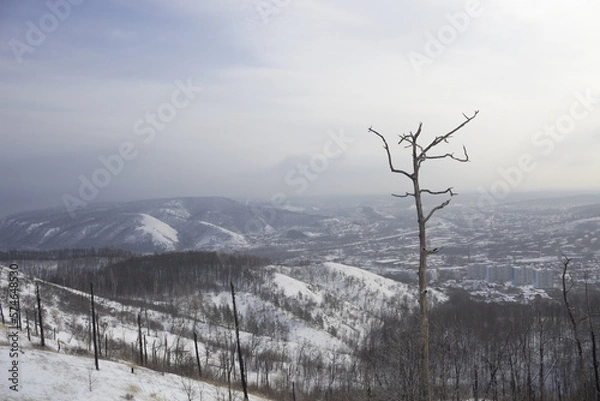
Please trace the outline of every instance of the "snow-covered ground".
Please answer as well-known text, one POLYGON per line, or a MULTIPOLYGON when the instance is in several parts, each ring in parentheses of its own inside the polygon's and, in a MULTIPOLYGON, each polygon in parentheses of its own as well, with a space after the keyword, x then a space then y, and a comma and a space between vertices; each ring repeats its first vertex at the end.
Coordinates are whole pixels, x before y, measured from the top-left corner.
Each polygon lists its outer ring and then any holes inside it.
MULTIPOLYGON (((0 398, 4 401, 105 401, 109 400, 166 401, 190 400, 217 401, 228 399, 228 389, 204 382, 166 373, 166 374, 134 366, 134 373, 131 372, 132 365, 102 360, 99 361, 100 370, 96 372, 93 358, 81 356, 69 355, 56 351, 57 343, 49 341, 45 349, 35 346, 21 333, 18 342, 19 348, 18 357, 10 358, 11 348, 7 339, 7 327, 0 324, 0 369, 1 373, 0 398), (18 384, 17 391, 11 389, 10 372, 12 361, 18 361, 18 384)), ((235 391, 234 399, 239 400, 243 399, 242 394, 235 391)), ((250 396, 250 400, 259 401, 266 398, 250 396)))
MULTIPOLYGON (((336 263, 323 263, 306 266, 265 265, 260 281, 244 289, 242 285, 236 292, 238 310, 243 326, 240 335, 242 345, 246 347, 251 357, 247 367, 250 385, 260 386, 268 378, 273 382, 282 382, 289 374, 299 381, 306 377, 298 362, 311 358, 335 364, 340 369, 351 362, 351 356, 373 324, 377 324, 384 310, 399 311, 402 304, 410 309, 416 306, 415 288, 358 268, 336 263), (269 372, 265 372, 264 361, 272 354, 284 362, 269 372), (248 331, 257 326, 257 332, 248 331)), ((109 398, 96 398, 86 386, 91 373, 103 378, 104 372, 87 372, 92 365, 89 355, 89 295, 80 291, 50 283, 40 282, 44 307, 44 326, 54 329, 46 336, 52 339, 48 348, 55 351, 50 353, 24 347, 22 384, 36 392, 43 387, 55 388, 55 394, 70 394, 74 382, 79 383, 74 395, 78 397, 87 391, 88 399, 122 399, 130 393, 137 399, 187 399, 180 395, 172 396, 159 389, 180 389, 184 386, 179 378, 164 382, 164 377, 148 370, 132 376, 128 365, 104 362, 119 377, 109 398), (53 378, 52 358, 60 358, 57 363, 66 365, 62 378, 53 378), (138 395, 127 389, 132 380, 140 380, 137 376, 144 377, 150 384, 138 387, 138 395), (87 354, 87 358, 78 357, 74 354, 87 354), (36 373, 30 375, 26 369, 36 373)), ((135 303, 122 302, 96 295, 95 301, 99 316, 100 336, 114 343, 108 347, 112 358, 138 341, 137 315, 141 312, 144 335, 149 348, 159 344, 161 356, 167 348, 174 353, 178 350, 184 355, 192 355, 194 345, 190 333, 197 332, 199 350, 204 366, 209 366, 213 374, 220 374, 232 336, 232 326, 222 319, 231 302, 231 294, 226 289, 177 294, 170 299, 145 303, 143 310, 135 303), (178 311, 176 315, 169 314, 169 306, 178 311)), ((26 274, 20 274, 19 287, 23 307, 29 310, 30 321, 34 310, 35 280, 26 274)), ((7 267, 0 267, 0 289, 7 286, 7 267)), ((218 390, 207 391, 204 400, 217 400, 218 390)), ((446 296, 432 289, 434 303, 443 301, 446 296)), ((7 362, 8 348, 0 349, 0 364, 7 362)), ((303 382, 307 389, 314 385, 310 378, 303 382)), ((38 343, 40 338, 32 334, 33 343, 38 343)), ((22 343, 29 344, 23 332, 22 343)), ((53 399, 32 397, 19 399, 53 399)), ((6 345, 6 334, 1 339, 6 345)), ((107 394, 103 389, 98 394, 107 394)))

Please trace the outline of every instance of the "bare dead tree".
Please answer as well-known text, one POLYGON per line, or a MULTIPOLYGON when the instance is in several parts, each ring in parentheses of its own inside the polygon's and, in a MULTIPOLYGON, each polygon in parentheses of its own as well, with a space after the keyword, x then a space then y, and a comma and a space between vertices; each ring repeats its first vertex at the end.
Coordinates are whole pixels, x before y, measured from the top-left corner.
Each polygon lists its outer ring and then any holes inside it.
POLYGON ((202 372, 199 353, 198 347, 198 343, 197 334, 195 331, 193 333, 195 350, 196 360, 198 371, 199 377, 202 377, 202 372))
POLYGON ((295 382, 292 382, 292 400, 295 401, 296 401, 295 386, 295 382))
POLYGON ((233 310, 234 318, 235 330, 237 345, 237 349, 242 387, 244 395, 244 400, 248 401, 247 385, 244 366, 242 355, 240 340, 239 332, 239 328, 235 295, 234 286, 232 282, 230 282, 231 292, 232 296, 233 310))
POLYGON ((463 145, 463 156, 456 156, 452 153, 438 154, 433 153, 438 146, 449 141, 453 135, 477 116, 478 110, 471 116, 463 115, 465 120, 452 130, 442 135, 436 136, 428 145, 420 145, 419 140, 422 130, 422 123, 420 123, 415 134, 411 131, 407 134, 400 135, 399 145, 406 144, 405 148, 411 150, 412 160, 412 171, 395 167, 388 142, 383 135, 370 127, 368 131, 375 134, 382 140, 391 172, 403 175, 411 181, 414 190, 401 195, 396 193, 391 195, 402 198, 407 197, 413 197, 415 201, 417 220, 419 227, 419 268, 418 272, 419 286, 420 332, 420 339, 421 343, 419 397, 420 401, 431 401, 431 380, 429 372, 429 332, 428 309, 427 282, 426 277, 428 256, 437 252, 437 248, 427 249, 426 227, 427 223, 434 214, 448 205, 452 196, 456 195, 452 187, 437 191, 421 188, 420 173, 422 163, 428 160, 436 160, 449 159, 460 162, 468 162, 469 158, 465 147, 463 145), (449 195, 450 198, 426 212, 424 208, 422 194, 435 195, 449 195))
POLYGON ((588 386, 587 377, 584 360, 584 354, 582 341, 579 335, 578 322, 575 316, 574 307, 570 304, 569 297, 569 293, 573 286, 573 283, 567 284, 567 277, 569 265, 572 259, 563 255, 562 288, 563 300, 567 310, 570 323, 573 331, 574 339, 576 344, 579 363, 582 390, 586 395, 586 399, 588 399, 588 386))
POLYGON ((600 380, 599 363, 598 359, 597 350, 596 336, 594 327, 592 319, 592 313, 590 305, 588 287, 588 281, 586 276, 585 287, 585 295, 587 314, 588 325, 590 333, 590 337, 592 349, 592 362, 594 377, 594 382, 596 393, 596 401, 600 401, 600 380))
POLYGON ((93 342, 94 354, 95 366, 96 370, 99 370, 98 354, 98 350, 97 327, 96 322, 95 305, 94 298, 93 285, 94 284, 90 283, 90 295, 92 322, 93 332, 93 336, 92 340, 93 342))
POLYGON ((36 297, 38 309, 38 317, 40 330, 41 344, 42 347, 45 347, 45 341, 43 327, 43 317, 40 292, 38 283, 36 283, 36 297))
POLYGON ((30 328, 29 317, 28 310, 26 310, 26 317, 27 333, 28 339, 31 343, 31 337, 30 328))
POLYGON ((139 364, 140 366, 144 366, 144 362, 143 341, 142 329, 141 320, 141 313, 138 313, 137 317, 138 329, 138 335, 139 355, 139 364))

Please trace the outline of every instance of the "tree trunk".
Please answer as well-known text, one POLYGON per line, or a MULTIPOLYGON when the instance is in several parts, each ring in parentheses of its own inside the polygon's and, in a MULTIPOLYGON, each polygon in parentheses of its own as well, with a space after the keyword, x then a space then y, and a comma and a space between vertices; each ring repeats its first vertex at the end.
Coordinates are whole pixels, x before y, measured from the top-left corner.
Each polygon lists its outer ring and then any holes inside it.
POLYGON ((568 295, 570 290, 567 286, 567 277, 568 266, 571 260, 572 259, 566 258, 563 262, 562 283, 562 290, 564 303, 567 310, 573 332, 577 350, 581 380, 582 392, 586 393, 586 400, 588 397, 588 387, 587 378, 584 360, 584 356, 582 342, 579 335, 578 328, 578 324, 573 312, 573 308, 570 304, 568 295))
POLYGON ((98 354, 97 339, 97 328, 96 323, 95 304, 94 299, 93 284, 90 282, 91 305, 92 325, 92 337, 94 352, 95 366, 96 370, 99 370, 98 354))
POLYGON ((138 324, 138 330, 139 350, 139 365, 142 366, 144 365, 143 341, 143 339, 141 325, 141 314, 138 314, 137 318, 138 324))
POLYGON ((454 134, 477 116, 478 110, 470 117, 463 114, 465 120, 455 128, 445 134, 437 136, 426 146, 419 144, 418 141, 422 131, 422 123, 419 124, 417 131, 399 135, 400 139, 399 144, 406 144, 406 148, 411 149, 412 157, 412 171, 395 168, 387 139, 381 134, 369 127, 368 131, 376 135, 382 140, 391 172, 401 174, 410 179, 413 185, 413 193, 407 193, 403 195, 393 195, 402 198, 414 196, 419 230, 419 267, 418 271, 420 319, 419 326, 419 343, 420 349, 419 356, 420 378, 419 376, 418 397, 419 401, 432 401, 430 369, 429 320, 427 282, 427 257, 438 250, 427 250, 426 225, 432 215, 449 204, 450 198, 435 207, 425 214, 422 202, 422 194, 437 195, 447 195, 451 197, 455 195, 451 187, 438 191, 420 188, 419 173, 422 162, 429 160, 449 159, 460 162, 468 162, 469 158, 465 147, 463 145, 463 157, 456 156, 452 153, 440 154, 430 154, 433 148, 448 141, 454 134))
POLYGON ((28 310, 26 310, 26 315, 27 333, 28 339, 31 343, 30 325, 29 320, 28 310))
POLYGON ((199 376, 200 377, 202 377, 202 373, 200 360, 198 348, 197 336, 196 332, 193 333, 194 337, 194 341, 196 358, 197 365, 199 376))
POLYGON ((239 327, 238 322, 237 309, 235 299, 235 294, 234 287, 232 282, 230 282, 232 298, 234 319, 236 339, 237 343, 237 348, 241 379, 244 396, 244 400, 248 401, 247 385, 246 381, 245 372, 242 355, 241 348, 239 333, 239 327))
POLYGON ((599 363, 597 355, 597 346, 595 332, 592 320, 592 316, 589 299, 588 292, 588 284, 586 280, 585 290, 585 294, 587 310, 587 317, 589 326, 590 336, 592 348, 592 359, 594 376, 594 380, 596 395, 596 401, 600 401, 600 384, 599 363))
POLYGON ((415 200, 419 229, 419 268, 418 272, 419 290, 420 326, 420 346, 421 350, 420 357, 420 384, 419 399, 422 401, 431 401, 431 393, 429 365, 429 328, 428 307, 427 284, 427 261, 428 253, 426 239, 426 228, 422 202, 420 191, 418 171, 416 169, 413 180, 413 184, 415 196, 415 200))
POLYGON ((36 282, 36 294, 38 310, 38 317, 40 330, 41 344, 42 347, 45 347, 45 341, 43 327, 43 321, 42 312, 41 299, 38 282, 37 284, 36 282))

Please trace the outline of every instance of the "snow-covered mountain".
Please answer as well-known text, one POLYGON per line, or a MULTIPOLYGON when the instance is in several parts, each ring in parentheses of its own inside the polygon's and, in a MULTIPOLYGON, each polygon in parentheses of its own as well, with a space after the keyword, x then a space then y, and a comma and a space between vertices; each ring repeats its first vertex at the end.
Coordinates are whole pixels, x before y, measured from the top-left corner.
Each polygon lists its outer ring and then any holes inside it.
POLYGON ((0 249, 40 249, 110 247, 141 252, 154 252, 199 249, 247 249, 253 246, 259 237, 284 235, 290 227, 309 225, 317 220, 316 216, 283 209, 276 209, 271 206, 244 204, 224 197, 203 197, 199 198, 181 198, 141 201, 112 204, 95 204, 79 210, 72 217, 65 209, 50 209, 16 214, 0 220, 0 249))

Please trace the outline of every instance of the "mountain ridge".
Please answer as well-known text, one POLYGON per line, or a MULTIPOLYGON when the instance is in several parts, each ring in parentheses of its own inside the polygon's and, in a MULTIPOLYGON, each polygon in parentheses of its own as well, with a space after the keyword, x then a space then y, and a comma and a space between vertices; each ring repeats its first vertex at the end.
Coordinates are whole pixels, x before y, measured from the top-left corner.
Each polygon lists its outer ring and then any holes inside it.
POLYGON ((276 209, 269 204, 249 203, 244 204, 229 198, 212 196, 153 199, 118 203, 94 204, 78 210, 73 218, 65 209, 53 208, 18 213, 0 219, 0 249, 27 249, 44 250, 65 248, 110 247, 139 252, 157 252, 201 249, 208 250, 239 250, 251 248, 256 239, 268 235, 285 234, 290 226, 313 224, 319 217, 294 210, 276 209))

